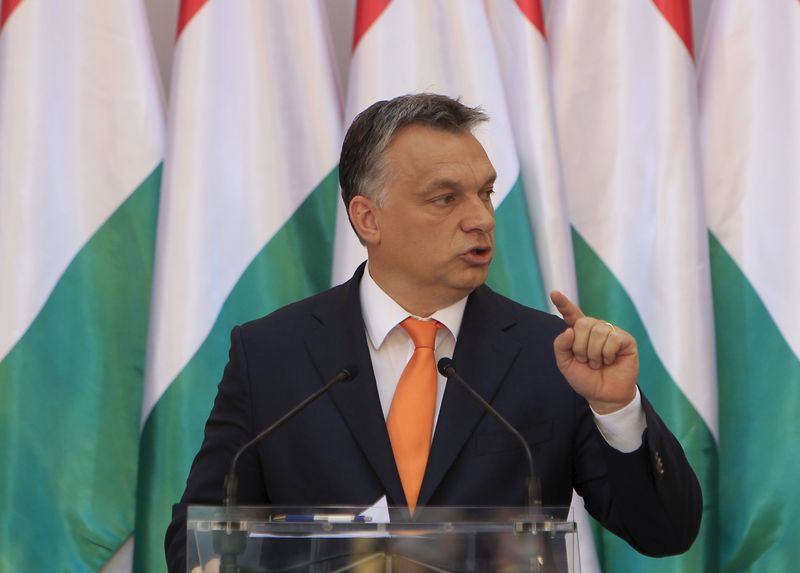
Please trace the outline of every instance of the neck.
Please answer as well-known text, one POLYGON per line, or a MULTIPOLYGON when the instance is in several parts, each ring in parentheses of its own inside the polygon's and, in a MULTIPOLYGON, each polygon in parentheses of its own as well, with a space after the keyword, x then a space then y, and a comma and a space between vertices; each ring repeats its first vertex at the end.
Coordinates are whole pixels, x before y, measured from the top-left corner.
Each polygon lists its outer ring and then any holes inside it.
POLYGON ((435 293, 425 290, 418 285, 410 284, 394 276, 390 277, 368 264, 366 271, 380 288, 409 314, 423 318, 429 317, 439 310, 449 307, 465 297, 470 292, 435 293))

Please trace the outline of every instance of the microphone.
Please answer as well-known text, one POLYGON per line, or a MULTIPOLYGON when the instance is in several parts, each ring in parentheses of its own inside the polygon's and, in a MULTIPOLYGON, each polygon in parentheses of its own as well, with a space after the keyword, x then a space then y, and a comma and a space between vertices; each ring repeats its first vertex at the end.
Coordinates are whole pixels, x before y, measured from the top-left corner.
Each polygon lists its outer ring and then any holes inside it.
POLYGON ((327 393, 331 388, 339 383, 353 379, 358 375, 358 369, 353 363, 339 370, 325 385, 314 392, 271 425, 257 435, 238 450, 232 459, 229 470, 224 483, 224 504, 226 508, 236 505, 237 500, 238 480, 236 473, 236 467, 240 457, 244 452, 270 435, 323 394, 327 393))
MULTIPOLYGON (((356 365, 348 365, 338 371, 336 375, 322 387, 314 392, 271 425, 237 450, 233 458, 224 482, 224 496, 223 501, 226 511, 235 505, 237 500, 238 480, 236 473, 236 467, 239 459, 244 452, 270 435, 323 394, 327 392, 336 384, 354 378, 358 372, 356 365)), ((247 539, 246 531, 232 528, 229 521, 228 528, 213 532, 212 542, 214 551, 219 555, 220 562, 219 573, 237 573, 240 569, 237 564, 238 556, 246 551, 247 539)))
POLYGON ((535 472, 532 454, 530 448, 522 435, 495 409, 482 397, 457 373, 455 365, 451 358, 443 357, 438 362, 437 367, 439 372, 448 379, 454 379, 461 384, 471 397, 477 401, 485 410, 522 444, 527 458, 528 469, 527 490, 527 503, 529 508, 541 507, 541 490, 540 481, 535 472))

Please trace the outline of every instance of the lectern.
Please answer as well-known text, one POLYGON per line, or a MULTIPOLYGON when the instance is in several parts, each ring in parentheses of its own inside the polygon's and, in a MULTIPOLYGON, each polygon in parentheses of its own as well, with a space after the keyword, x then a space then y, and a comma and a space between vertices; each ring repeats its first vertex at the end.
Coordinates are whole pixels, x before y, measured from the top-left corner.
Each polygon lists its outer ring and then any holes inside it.
POLYGON ((187 565, 190 572, 345 573, 512 572, 580 573, 576 526, 567 507, 540 507, 534 511, 518 507, 423 507, 411 512, 406 508, 388 508, 388 520, 364 514, 364 507, 225 507, 189 506, 187 525, 187 565))

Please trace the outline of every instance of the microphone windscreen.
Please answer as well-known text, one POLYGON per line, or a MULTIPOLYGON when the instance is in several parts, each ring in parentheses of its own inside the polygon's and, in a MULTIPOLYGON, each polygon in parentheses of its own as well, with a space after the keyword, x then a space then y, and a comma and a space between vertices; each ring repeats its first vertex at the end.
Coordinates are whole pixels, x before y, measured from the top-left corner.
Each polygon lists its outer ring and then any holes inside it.
POLYGON ((444 376, 449 377, 448 369, 449 371, 452 367, 452 371, 455 372, 455 366, 452 359, 448 357, 443 357, 438 361, 437 367, 438 371, 444 376))
POLYGON ((354 378, 358 375, 358 369, 357 365, 353 364, 349 364, 338 371, 345 376, 343 380, 344 381, 350 380, 354 378))

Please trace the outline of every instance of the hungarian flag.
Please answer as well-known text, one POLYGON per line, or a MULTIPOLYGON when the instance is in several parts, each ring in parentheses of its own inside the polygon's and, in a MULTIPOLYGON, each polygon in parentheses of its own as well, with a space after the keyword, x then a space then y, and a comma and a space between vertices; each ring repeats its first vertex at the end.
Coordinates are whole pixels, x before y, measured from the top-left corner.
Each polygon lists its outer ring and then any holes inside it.
POLYGON ((680 441, 701 483, 704 497, 704 513, 699 538, 684 556, 656 560, 642 556, 606 530, 599 534, 598 552, 604 571, 716 571, 718 562, 716 486, 718 437, 716 371, 709 259, 698 142, 697 90, 689 0, 577 2, 569 0, 554 0, 548 29, 553 65, 553 88, 567 199, 572 224, 580 303, 586 312, 616 323, 636 336, 642 364, 638 383, 680 441))
POLYGON ((721 567, 727 571, 792 571, 800 561, 800 546, 795 526, 800 520, 800 493, 795 485, 800 481, 800 301, 800 106, 800 1, 750 2, 719 0, 711 12, 700 73, 701 116, 706 202, 710 241, 718 358, 720 415, 720 525, 721 567))
POLYGON ((184 1, 181 5, 173 69, 167 151, 161 200, 143 410, 134 570, 148 573, 165 569, 163 537, 171 516, 171 505, 179 500, 227 359, 230 329, 325 288, 330 284, 337 184, 337 166, 341 135, 341 107, 321 3, 311 0, 254 2, 184 1))
POLYGON ((3 462, 0 471, 0 571, 98 571, 132 532, 134 525, 139 422, 151 278, 164 133, 163 102, 143 6, 138 0, 120 0, 112 6, 104 0, 46 2, 5 0, 0 3, 0 450, 3 462))

